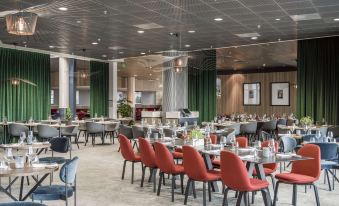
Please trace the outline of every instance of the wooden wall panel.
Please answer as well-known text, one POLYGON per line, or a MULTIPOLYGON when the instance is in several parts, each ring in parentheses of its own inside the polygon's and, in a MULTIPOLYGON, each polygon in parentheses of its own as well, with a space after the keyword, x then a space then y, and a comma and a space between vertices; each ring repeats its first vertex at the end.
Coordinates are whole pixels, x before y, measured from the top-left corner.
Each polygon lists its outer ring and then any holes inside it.
POLYGON ((283 72, 261 73, 238 74, 228 75, 221 75, 217 77, 221 79, 221 96, 217 98, 217 114, 230 114, 239 112, 243 113, 244 112, 252 114, 255 113, 261 115, 265 114, 280 113, 278 114, 296 112, 296 95, 297 89, 292 85, 295 85, 297 81, 297 71, 292 72, 283 72), (270 106, 271 102, 270 91, 270 82, 290 82, 290 106, 270 106), (243 83, 253 83, 256 82, 261 82, 261 106, 243 106, 243 83))

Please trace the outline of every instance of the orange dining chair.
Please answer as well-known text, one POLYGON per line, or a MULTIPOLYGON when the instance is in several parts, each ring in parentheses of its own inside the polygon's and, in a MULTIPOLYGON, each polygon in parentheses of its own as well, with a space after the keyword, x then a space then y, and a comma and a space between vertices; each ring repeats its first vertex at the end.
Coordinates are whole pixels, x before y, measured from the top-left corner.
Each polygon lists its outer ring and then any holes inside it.
POLYGON ((248 141, 247 137, 238 137, 237 136, 236 141, 238 144, 240 148, 247 148, 248 146, 248 141))
POLYGON ((211 201, 211 183, 215 181, 219 181, 220 179, 220 173, 219 171, 211 170, 207 170, 206 166, 202 157, 195 148, 194 148, 190 146, 183 146, 183 160, 185 171, 185 172, 189 178, 187 184, 185 194, 185 198, 184 203, 186 206, 187 202, 189 189, 192 184, 193 186, 195 181, 203 182, 203 205, 205 206, 206 204, 206 184, 207 182, 208 186, 209 201, 211 201))
POLYGON ((152 146, 145 138, 141 137, 138 138, 139 143, 139 147, 141 159, 143 165, 142 172, 141 187, 143 187, 144 180, 145 176, 145 172, 146 168, 150 168, 151 173, 151 177, 149 178, 153 178, 153 185, 154 193, 156 190, 156 176, 157 170, 158 168, 156 163, 155 152, 152 146))
POLYGON ((226 187, 224 193, 223 206, 228 206, 227 195, 229 190, 231 190, 239 192, 238 200, 237 201, 237 205, 240 205, 242 200, 244 200, 245 206, 249 206, 249 192, 261 191, 263 195, 264 203, 266 205, 270 205, 268 196, 269 194, 268 188, 269 184, 268 181, 251 178, 248 177, 248 172, 242 160, 235 154, 231 152, 227 151, 221 151, 221 178, 223 183, 226 187))
POLYGON ((134 164, 140 162, 141 162, 141 157, 134 152, 132 147, 131 143, 127 137, 121 134, 120 133, 118 138, 120 143, 120 150, 123 157, 125 159, 124 162, 122 175, 122 179, 124 179, 126 163, 128 162, 132 162, 132 175, 131 182, 133 185, 134 181, 134 164))
POLYGON ((281 173, 274 176, 278 179, 275 189, 274 196, 273 206, 276 205, 278 189, 280 183, 293 185, 293 190, 292 205, 296 206, 297 200, 297 185, 312 185, 314 189, 317 206, 320 205, 318 192, 317 188, 314 183, 314 182, 318 180, 321 172, 320 155, 320 150, 319 146, 312 144, 308 144, 299 149, 298 155, 305 157, 309 157, 311 159, 305 160, 296 161, 292 163, 292 169, 290 173, 281 173))
POLYGON ((183 165, 179 164, 175 164, 173 156, 169 150, 164 144, 157 142, 156 141, 154 145, 155 147, 156 163, 160 171, 160 176, 157 194, 159 197, 160 193, 162 182, 165 179, 164 174, 167 174, 172 175, 172 186, 171 188, 172 202, 174 202, 174 193, 176 176, 180 174, 181 182, 181 191, 183 194, 183 182, 184 174, 185 174, 183 165))

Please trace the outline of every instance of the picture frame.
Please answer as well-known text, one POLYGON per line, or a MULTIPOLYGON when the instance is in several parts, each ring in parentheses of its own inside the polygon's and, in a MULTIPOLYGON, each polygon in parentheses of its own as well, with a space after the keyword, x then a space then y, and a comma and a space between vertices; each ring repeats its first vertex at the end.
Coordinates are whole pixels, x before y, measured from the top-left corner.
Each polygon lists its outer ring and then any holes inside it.
POLYGON ((257 106, 261 104, 261 83, 259 82, 256 82, 252 83, 243 83, 243 105, 246 106, 257 106))
POLYGON ((270 83, 271 85, 270 90, 271 90, 270 94, 271 98, 271 106, 290 106, 290 82, 272 82, 270 83))

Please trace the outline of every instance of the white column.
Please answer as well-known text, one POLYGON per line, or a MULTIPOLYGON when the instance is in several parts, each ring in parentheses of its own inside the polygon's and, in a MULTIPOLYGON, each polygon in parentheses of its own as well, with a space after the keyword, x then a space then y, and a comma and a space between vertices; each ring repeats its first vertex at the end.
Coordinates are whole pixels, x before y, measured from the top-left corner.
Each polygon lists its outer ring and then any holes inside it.
POLYGON ((118 62, 109 62, 109 117, 115 119, 117 118, 117 72, 118 62))
POLYGON ((68 59, 64 57, 60 57, 59 60, 59 108, 64 109, 69 107, 69 68, 68 59))

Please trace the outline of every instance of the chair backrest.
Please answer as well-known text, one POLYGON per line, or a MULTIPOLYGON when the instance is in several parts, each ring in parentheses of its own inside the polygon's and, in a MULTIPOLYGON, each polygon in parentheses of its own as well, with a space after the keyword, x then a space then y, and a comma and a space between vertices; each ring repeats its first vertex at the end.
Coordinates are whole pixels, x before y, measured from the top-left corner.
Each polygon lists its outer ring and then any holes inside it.
POLYGON ((278 133, 279 134, 288 134, 288 131, 291 131, 287 128, 284 127, 286 126, 279 124, 277 125, 278 133))
POLYGON ((79 160, 79 158, 78 157, 74 157, 74 158, 68 161, 61 167, 60 171, 59 176, 62 182, 69 184, 74 183, 76 176, 79 160))
POLYGON ((22 132, 25 132, 27 134, 29 130, 30 129, 26 126, 21 124, 11 123, 13 124, 9 124, 9 134, 12 136, 19 137, 22 132))
POLYGON ((51 145, 50 148, 55 152, 63 153, 67 153, 69 151, 70 147, 70 139, 66 137, 56 137, 49 140, 49 141, 51 145))
POLYGON ((277 120, 277 125, 282 125, 286 126, 287 122, 287 119, 283 118, 281 118, 277 120))
POLYGON ((104 126, 98 123, 94 122, 86 122, 87 133, 100 133, 104 131, 104 126))
POLYGON ((58 137, 59 135, 59 131, 55 128, 52 127, 48 125, 40 124, 42 125, 38 125, 37 128, 38 132, 38 136, 42 138, 49 138, 58 137))
POLYGON ((172 137, 172 136, 174 133, 173 129, 165 128, 163 130, 165 137, 172 137))
POLYGON ((133 139, 133 136, 132 127, 125 125, 121 124, 123 125, 120 125, 119 130, 119 134, 121 134, 128 138, 129 139, 133 139))
POLYGON ((231 152, 227 151, 222 151, 221 154, 221 167, 220 165, 221 173, 221 178, 223 182, 223 184, 230 188, 234 190, 241 191, 247 191, 251 186, 250 180, 249 180, 248 176, 248 172, 244 164, 240 158, 235 154, 231 152), (231 167, 229 166, 232 165, 231 167))
POLYGON ((240 124, 236 123, 237 124, 228 125, 227 128, 230 128, 235 130, 235 135, 239 135, 240 133, 240 124))
POLYGON ((240 148, 247 148, 248 146, 248 141, 247 137, 237 137, 236 140, 236 142, 238 142, 240 148))
POLYGON ((140 154, 142 162, 145 166, 154 168, 156 165, 155 152, 151 144, 145 139, 141 137, 138 138, 139 144, 140 154))
POLYGON ((155 153, 156 163, 161 172, 167 173, 169 174, 173 172, 174 168, 174 163, 173 156, 166 146, 164 144, 157 142, 156 141, 154 145, 155 149, 155 153))
POLYGON ((118 138, 120 143, 120 147, 121 153, 124 159, 128 161, 133 161, 135 158, 135 154, 132 147, 131 143, 127 137, 122 134, 119 134, 118 138))
POLYGON ((334 126, 329 128, 328 127, 328 131, 331 131, 333 133, 333 137, 335 138, 339 138, 339 126, 334 126))
POLYGON ((241 124, 240 127, 240 133, 253 134, 255 134, 257 130, 257 122, 253 121, 255 122, 251 122, 246 124, 241 124))
POLYGON ((295 138, 288 136, 283 136, 280 138, 283 145, 283 152, 287 153, 289 152, 293 152, 295 148, 297 145, 297 140, 296 142, 295 138))
POLYGON ((314 134, 307 134, 309 135, 305 135, 302 137, 303 141, 305 141, 309 142, 311 139, 316 137, 316 135, 314 134))
POLYGON ((272 138, 272 135, 267 132, 263 131, 261 131, 260 134, 260 138, 264 140, 268 140, 272 138))
POLYGON ((216 136, 218 135, 212 134, 210 135, 211 143, 213 144, 217 144, 218 137, 216 136))
POLYGON ((288 126, 292 126, 293 124, 294 122, 295 124, 295 120, 290 118, 288 118, 286 124, 288 126))
POLYGON ((208 175, 207 171, 206 166, 202 157, 195 148, 186 145, 184 146, 183 147, 183 161, 185 172, 189 178, 193 179, 194 180, 202 180, 206 179, 207 173, 208 175))
POLYGON ((79 123, 79 125, 78 129, 84 131, 86 131, 87 130, 86 125, 86 123, 79 123))
POLYGON ((271 131, 276 129, 277 125, 277 120, 269 120, 271 121, 264 122, 262 126, 262 129, 265 130, 269 130, 271 131))
POLYGON ((319 130, 321 134, 321 136, 326 137, 327 135, 328 127, 320 127, 319 130))
POLYGON ((62 130, 62 132, 72 133, 74 131, 75 127, 76 126, 66 126, 68 127, 63 127, 62 130))
POLYGON ((320 150, 319 146, 312 144, 306 144, 306 145, 299 149, 298 151, 298 155, 299 155, 312 158, 312 159, 293 162, 291 172, 293 173, 305 175, 313 177, 317 179, 319 178, 321 169, 320 162, 320 150))
MULTIPOLYGON (((264 168, 268 168, 274 171, 277 169, 278 164, 276 163, 272 163, 268 164, 264 164, 264 168)), ((269 145, 269 140, 265 140, 267 141, 263 141, 262 146, 263 147, 268 147, 269 145)), ((279 145, 277 141, 275 141, 275 151, 278 152, 279 145)))
POLYGON ((337 143, 324 142, 320 142, 318 143, 311 143, 318 146, 319 146, 321 154, 321 160, 336 160, 338 157, 338 147, 337 143))
POLYGON ((134 139, 138 139, 140 137, 145 137, 145 135, 143 127, 138 126, 134 126, 133 124, 132 128, 132 132, 133 136, 134 139))
POLYGON ((105 125, 107 130, 117 130, 118 129, 117 124, 119 126, 120 123, 118 122, 113 122, 109 124, 107 124, 105 125))

